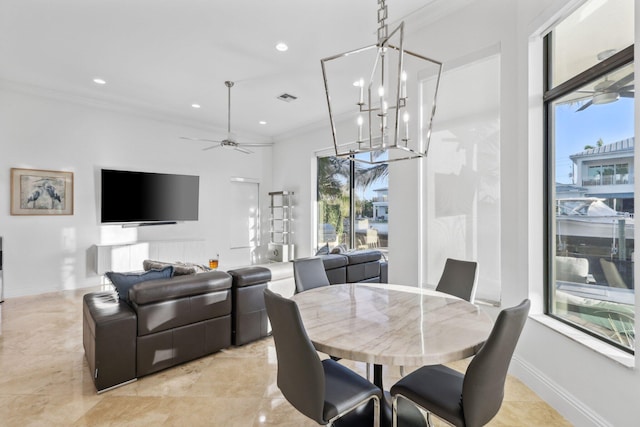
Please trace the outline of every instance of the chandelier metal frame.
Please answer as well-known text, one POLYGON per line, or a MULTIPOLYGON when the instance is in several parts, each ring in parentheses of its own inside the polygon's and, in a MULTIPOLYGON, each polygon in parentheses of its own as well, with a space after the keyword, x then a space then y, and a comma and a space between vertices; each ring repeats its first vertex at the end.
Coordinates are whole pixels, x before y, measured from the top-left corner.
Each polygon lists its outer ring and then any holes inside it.
MULTIPOLYGON (((436 110, 436 101, 442 70, 442 63, 422 55, 404 49, 404 22, 402 22, 389 34, 386 22, 387 8, 384 0, 378 0, 378 43, 321 59, 321 64, 335 152, 337 157, 346 157, 353 161, 358 161, 370 164, 378 164, 426 157, 429 149, 433 118, 436 110), (358 113, 363 113, 358 118, 358 140, 339 144, 335 110, 332 106, 327 65, 333 61, 365 53, 375 49, 377 54, 368 82, 360 79, 360 96, 356 104, 358 113), (405 67, 405 55, 437 67, 432 107, 422 129, 424 129, 414 142, 409 136, 409 120, 407 109, 409 98, 407 93, 405 67), (396 78, 385 85, 385 70, 387 58, 391 52, 397 53, 398 61, 396 78), (401 138, 400 134, 400 121, 403 110, 405 131, 401 138), (384 93, 395 93, 390 106, 384 96, 384 93), (380 82, 377 100, 372 86, 380 82), (392 150, 394 154, 381 158, 380 154, 392 150), (390 42, 394 36, 400 36, 397 45, 390 42), (377 68, 381 77, 379 82, 375 82, 377 68), (384 90, 392 85, 396 91, 384 90), (369 156, 356 156, 362 153, 369 153, 369 156), (362 137, 365 123, 366 137, 362 137), (389 130, 389 118, 392 126, 389 130)), ((416 96, 415 102, 421 102, 420 97, 416 96)))

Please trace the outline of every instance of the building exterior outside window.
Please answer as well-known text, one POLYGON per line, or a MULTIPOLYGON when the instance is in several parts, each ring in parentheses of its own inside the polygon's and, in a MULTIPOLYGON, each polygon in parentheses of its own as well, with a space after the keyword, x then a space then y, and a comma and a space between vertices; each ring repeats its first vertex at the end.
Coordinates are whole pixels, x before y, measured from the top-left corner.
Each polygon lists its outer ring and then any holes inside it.
POLYGON ((575 181, 584 187, 584 196, 605 198, 609 206, 619 212, 634 213, 634 137, 596 147, 592 147, 570 156, 575 166, 575 181))
POLYGON ((587 0, 553 29, 545 38, 546 75, 544 101, 547 127, 546 132, 546 213, 547 314, 559 320, 633 354, 635 347, 635 282, 633 266, 635 260, 634 229, 634 170, 634 104, 635 88, 633 46, 634 40, 634 0, 587 0))

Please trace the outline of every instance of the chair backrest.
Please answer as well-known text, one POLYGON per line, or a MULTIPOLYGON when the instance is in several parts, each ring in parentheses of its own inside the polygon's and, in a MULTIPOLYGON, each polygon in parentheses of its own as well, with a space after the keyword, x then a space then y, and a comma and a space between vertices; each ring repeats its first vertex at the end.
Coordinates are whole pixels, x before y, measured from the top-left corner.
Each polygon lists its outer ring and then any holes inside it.
POLYGON ((277 385, 286 399, 301 413, 321 424, 327 424, 323 417, 325 389, 325 379, 322 363, 305 330, 296 303, 277 294, 265 288, 264 295, 267 313, 271 323, 277 356, 277 385))
POLYGON ((462 401, 465 424, 469 426, 483 426, 496 415, 502 403, 504 395, 504 386, 509 365, 522 330, 526 321, 530 306, 530 301, 526 298, 521 304, 501 311, 487 340, 468 366, 463 383, 462 401))
POLYGON ((378 231, 377 229, 367 229, 366 234, 366 244, 367 248, 371 249, 372 248, 378 248, 379 246, 379 240, 380 242, 378 231))
POLYGON ((322 259, 317 257, 297 259, 293 261, 294 277, 296 288, 296 293, 302 292, 310 289, 331 285, 327 277, 322 259))
POLYGON ((610 287, 615 287, 619 288, 628 289, 629 287, 624 280, 618 271, 617 267, 614 263, 603 258, 600 258, 600 263, 605 277, 610 287))
POLYGON ((589 259, 564 256, 555 256, 556 276, 556 280, 560 281, 580 283, 587 283, 587 277, 589 273, 589 259))
POLYGON ((466 300, 473 304, 475 297, 477 278, 477 262, 467 261, 447 258, 443 272, 435 290, 450 294, 466 300))

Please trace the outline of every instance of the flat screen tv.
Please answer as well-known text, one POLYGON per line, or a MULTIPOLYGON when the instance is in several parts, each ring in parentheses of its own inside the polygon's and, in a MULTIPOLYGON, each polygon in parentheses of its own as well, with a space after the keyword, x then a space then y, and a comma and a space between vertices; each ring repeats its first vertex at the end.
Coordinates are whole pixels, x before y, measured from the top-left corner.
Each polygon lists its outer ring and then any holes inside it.
POLYGON ((102 169, 101 174, 101 223, 133 223, 148 224, 169 223, 198 220, 199 200, 199 176, 102 169))

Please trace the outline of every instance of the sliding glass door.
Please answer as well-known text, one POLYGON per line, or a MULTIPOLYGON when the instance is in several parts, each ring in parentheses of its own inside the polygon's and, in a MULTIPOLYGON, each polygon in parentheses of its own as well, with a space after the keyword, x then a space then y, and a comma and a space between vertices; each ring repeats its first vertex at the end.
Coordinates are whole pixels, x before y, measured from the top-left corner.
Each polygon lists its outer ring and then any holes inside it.
POLYGON ((375 248, 386 251, 388 244, 388 225, 389 215, 388 192, 388 164, 371 165, 334 156, 318 157, 317 164, 317 200, 318 206, 317 227, 317 250, 330 250, 339 245, 343 245, 346 249, 360 249, 375 248))

